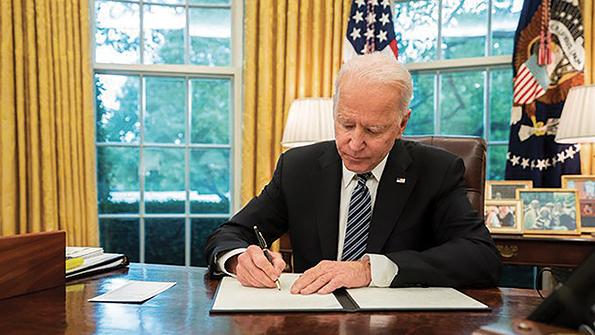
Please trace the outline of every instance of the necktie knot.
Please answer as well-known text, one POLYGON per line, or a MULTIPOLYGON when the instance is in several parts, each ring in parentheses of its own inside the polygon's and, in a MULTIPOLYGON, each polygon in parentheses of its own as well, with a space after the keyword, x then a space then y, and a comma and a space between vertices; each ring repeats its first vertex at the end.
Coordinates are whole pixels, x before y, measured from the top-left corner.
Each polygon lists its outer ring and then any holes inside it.
POLYGON ((368 179, 372 176, 372 174, 371 172, 367 172, 362 174, 357 174, 356 176, 358 183, 363 184, 365 184, 368 179))

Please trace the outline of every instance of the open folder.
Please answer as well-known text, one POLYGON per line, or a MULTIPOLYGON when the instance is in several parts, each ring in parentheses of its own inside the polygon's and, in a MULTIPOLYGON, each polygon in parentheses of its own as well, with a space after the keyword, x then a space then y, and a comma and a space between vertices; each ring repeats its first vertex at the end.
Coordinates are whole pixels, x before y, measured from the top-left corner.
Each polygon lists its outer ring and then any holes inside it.
POLYGON ((237 279, 230 277, 224 277, 219 284, 211 311, 215 313, 236 312, 334 312, 340 311, 344 312, 384 310, 489 310, 488 306, 452 288, 435 287, 393 288, 379 288, 369 287, 353 289, 340 289, 331 294, 322 295, 318 294, 307 295, 291 294, 290 287, 300 274, 284 274, 280 276, 281 290, 266 288, 252 288, 242 286, 237 279))

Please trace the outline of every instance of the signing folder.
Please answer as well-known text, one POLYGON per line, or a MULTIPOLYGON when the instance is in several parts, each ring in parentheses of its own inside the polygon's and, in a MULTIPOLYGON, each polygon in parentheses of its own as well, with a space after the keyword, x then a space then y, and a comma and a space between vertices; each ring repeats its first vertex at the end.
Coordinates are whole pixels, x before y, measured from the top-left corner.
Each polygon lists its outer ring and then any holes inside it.
POLYGON ((298 278, 300 274, 284 274, 280 276, 281 290, 266 288, 243 287, 236 278, 224 277, 219 285, 211 312, 218 313, 235 312, 342 312, 392 310, 489 310, 488 306, 452 288, 436 287, 393 288, 381 288, 369 287, 353 289, 340 289, 331 294, 322 295, 318 294, 307 295, 291 294, 290 289, 294 281, 298 278))

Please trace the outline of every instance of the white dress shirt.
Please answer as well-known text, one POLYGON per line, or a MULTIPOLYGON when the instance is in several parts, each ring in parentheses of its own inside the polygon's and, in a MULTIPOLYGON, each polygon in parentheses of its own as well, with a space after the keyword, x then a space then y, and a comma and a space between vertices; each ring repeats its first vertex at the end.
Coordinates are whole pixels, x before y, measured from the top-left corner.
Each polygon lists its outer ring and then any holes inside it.
MULTIPOLYGON (((342 255, 350 201, 353 190, 357 183, 354 179, 356 173, 348 170, 343 163, 339 215, 339 222, 338 241, 337 260, 341 260, 342 255)), ((370 259, 371 277, 370 286, 379 287, 388 287, 398 272, 398 266, 384 255, 376 254, 365 254, 370 259)), ((385 167, 388 155, 371 171, 372 177, 367 180, 366 185, 370 191, 372 211, 373 211, 379 182, 385 167)), ((244 252, 247 248, 238 248, 224 253, 219 257, 217 257, 216 262, 218 269, 227 274, 233 276, 224 266, 227 260, 236 255, 244 252)))

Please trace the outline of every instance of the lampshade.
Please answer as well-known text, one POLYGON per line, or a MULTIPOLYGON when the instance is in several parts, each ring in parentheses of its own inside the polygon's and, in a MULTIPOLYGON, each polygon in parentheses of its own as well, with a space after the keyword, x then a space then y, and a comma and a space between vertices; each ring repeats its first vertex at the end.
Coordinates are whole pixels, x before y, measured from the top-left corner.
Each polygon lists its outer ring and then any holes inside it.
POLYGON ((561 116, 555 140, 556 142, 566 144, 584 142, 595 142, 595 85, 587 85, 585 86, 579 86, 571 88, 566 99, 561 116))
POLYGON ((330 140, 334 138, 333 105, 332 99, 328 98, 307 98, 303 99, 298 99, 292 102, 290 108, 281 143, 284 147, 289 148, 302 146, 326 140, 330 140))

